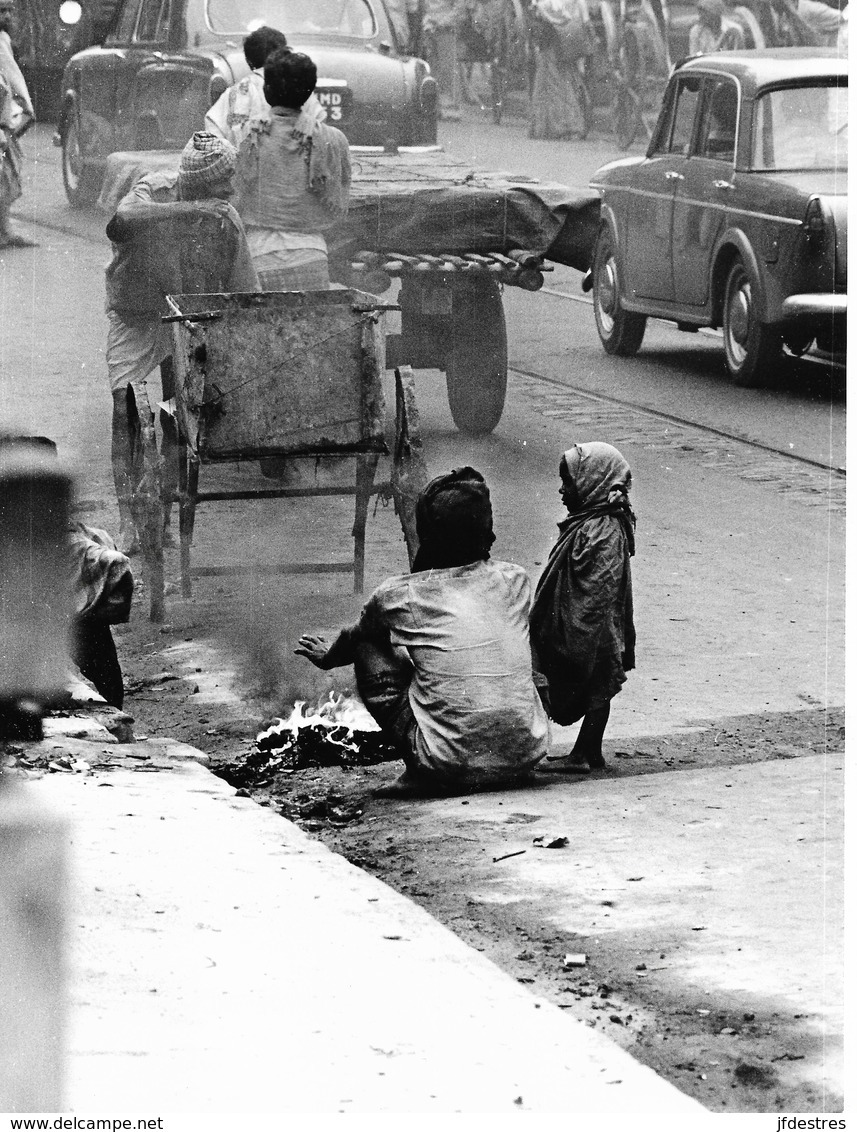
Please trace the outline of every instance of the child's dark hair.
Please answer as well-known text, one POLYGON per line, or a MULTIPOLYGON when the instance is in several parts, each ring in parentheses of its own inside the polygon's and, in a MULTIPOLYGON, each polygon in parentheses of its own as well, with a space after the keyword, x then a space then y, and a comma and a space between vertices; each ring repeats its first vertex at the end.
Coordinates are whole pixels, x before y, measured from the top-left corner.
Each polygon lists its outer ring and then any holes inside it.
POLYGON ((267 58, 264 69, 265 87, 265 95, 270 105, 293 109, 300 109, 314 91, 317 80, 317 69, 315 63, 306 55, 287 48, 281 48, 267 58))
POLYGON ((244 55, 248 65, 251 69, 255 70, 263 66, 269 55, 278 50, 287 47, 287 41, 285 35, 279 30, 267 26, 263 26, 253 31, 244 39, 243 46, 244 55))

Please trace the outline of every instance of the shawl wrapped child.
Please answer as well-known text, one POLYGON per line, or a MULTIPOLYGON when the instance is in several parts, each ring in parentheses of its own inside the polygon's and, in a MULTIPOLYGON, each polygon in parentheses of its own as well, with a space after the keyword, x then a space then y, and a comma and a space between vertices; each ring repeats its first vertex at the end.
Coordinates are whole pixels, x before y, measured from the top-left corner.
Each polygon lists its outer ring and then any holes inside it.
MULTIPOLYGON (((560 535, 537 586, 530 622, 534 669, 551 718, 563 726, 600 712, 605 726, 610 702, 626 680, 625 672, 635 666, 635 635, 630 560, 634 553, 635 518, 628 499, 632 470, 622 455, 610 444, 596 442, 577 444, 565 453, 560 463, 561 495, 570 513, 559 525, 560 535)), ((599 735, 591 753, 590 766, 602 766, 599 735)))

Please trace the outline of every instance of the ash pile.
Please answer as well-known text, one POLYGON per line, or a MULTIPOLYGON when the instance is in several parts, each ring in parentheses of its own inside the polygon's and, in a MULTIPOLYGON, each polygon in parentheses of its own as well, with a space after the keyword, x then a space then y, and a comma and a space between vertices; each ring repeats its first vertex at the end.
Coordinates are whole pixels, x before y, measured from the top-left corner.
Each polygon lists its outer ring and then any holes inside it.
POLYGON ((297 702, 288 718, 275 720, 257 735, 255 750, 239 763, 232 764, 224 778, 238 788, 266 786, 281 774, 289 774, 299 770, 327 767, 356 768, 395 760, 399 757, 394 748, 385 741, 378 726, 359 701, 331 693, 329 698, 316 708, 308 711, 305 702, 297 702))

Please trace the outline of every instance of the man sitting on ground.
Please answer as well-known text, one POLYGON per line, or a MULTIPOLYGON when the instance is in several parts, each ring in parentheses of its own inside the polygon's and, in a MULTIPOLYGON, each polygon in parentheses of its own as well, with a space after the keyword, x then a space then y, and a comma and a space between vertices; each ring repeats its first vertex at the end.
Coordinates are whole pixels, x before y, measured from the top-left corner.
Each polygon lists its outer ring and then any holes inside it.
MULTIPOLYGON (((164 401, 173 397, 171 328, 160 320, 167 311, 165 294, 254 291, 258 288, 241 221, 229 202, 237 154, 231 143, 206 132, 196 132, 184 149, 178 173, 160 171, 141 178, 121 201, 106 230, 113 244, 113 257, 106 274, 108 328, 107 361, 113 401, 112 464, 120 516, 120 550, 128 555, 137 551, 135 527, 130 508, 132 492, 132 444, 129 420, 129 386, 134 388, 138 406, 145 401, 145 379, 160 363, 164 401), (208 218, 209 228, 200 227, 208 218)), ((161 412, 165 451, 164 526, 166 532, 177 469, 176 426, 168 414, 161 412)))
POLYGON ((533 681, 529 635, 530 583, 526 571, 518 565, 488 560, 494 537, 490 494, 482 475, 468 466, 432 480, 420 495, 415 512, 419 546, 411 574, 390 578, 374 591, 355 626, 342 630, 332 644, 319 635, 304 634, 296 651, 323 670, 353 664, 358 693, 405 763, 405 772, 396 783, 376 793, 389 797, 454 793, 519 785, 529 781, 532 768, 548 751, 549 725, 533 681))

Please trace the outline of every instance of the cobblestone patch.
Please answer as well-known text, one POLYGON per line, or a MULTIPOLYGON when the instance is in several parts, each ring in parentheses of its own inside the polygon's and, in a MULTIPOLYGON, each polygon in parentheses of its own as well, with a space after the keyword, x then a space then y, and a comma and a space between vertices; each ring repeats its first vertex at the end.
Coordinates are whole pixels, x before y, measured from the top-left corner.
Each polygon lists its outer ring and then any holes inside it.
POLYGON ((755 447, 752 442, 720 437, 701 428, 677 423, 667 423, 643 409, 599 401, 587 394, 561 390, 526 374, 511 369, 510 377, 513 390, 527 398, 542 415, 566 421, 610 436, 615 443, 633 443, 649 449, 675 453, 681 460, 690 459, 705 469, 724 470, 741 479, 769 484, 777 491, 789 493, 810 506, 822 506, 835 513, 845 513, 846 479, 840 475, 755 447))

